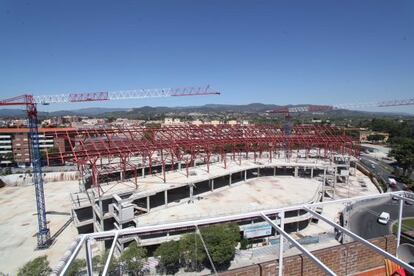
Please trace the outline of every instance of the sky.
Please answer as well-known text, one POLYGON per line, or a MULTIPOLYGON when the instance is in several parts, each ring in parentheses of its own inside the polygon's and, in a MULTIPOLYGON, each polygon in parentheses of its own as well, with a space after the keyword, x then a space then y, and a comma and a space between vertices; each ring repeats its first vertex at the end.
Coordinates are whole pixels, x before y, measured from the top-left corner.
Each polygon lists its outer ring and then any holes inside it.
MULTIPOLYGON (((38 109, 47 110, 73 109, 95 106, 109 107, 172 106, 214 104, 245 104, 255 102, 279 104, 338 104, 371 102, 414 97, 414 0, 357 0, 249 1, 239 0, 173 1, 31 1, 1 0, 0 5, 0 93, 1 99, 27 93, 36 95, 135 89, 209 85, 223 94, 219 96, 152 99, 64 105, 52 105, 38 109)), ((400 111, 414 113, 414 106, 377 109, 383 111, 400 111)))

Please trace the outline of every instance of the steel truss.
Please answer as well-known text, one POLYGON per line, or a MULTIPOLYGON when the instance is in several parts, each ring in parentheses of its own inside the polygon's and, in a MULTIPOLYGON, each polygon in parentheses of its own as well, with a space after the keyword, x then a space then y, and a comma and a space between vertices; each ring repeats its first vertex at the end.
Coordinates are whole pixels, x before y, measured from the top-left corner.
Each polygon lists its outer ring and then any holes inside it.
POLYGON ((130 127, 126 128, 116 127, 104 129, 97 128, 60 131, 56 131, 53 135, 64 141, 64 147, 59 147, 57 152, 46 154, 47 164, 63 164, 74 161, 82 175, 90 177, 93 186, 99 188, 103 176, 119 172, 122 180, 128 171, 137 186, 137 177, 143 168, 148 168, 151 175, 154 166, 160 166, 163 181, 166 182, 166 170, 172 170, 176 164, 180 169, 183 164, 188 178, 190 167, 198 163, 205 164, 209 173, 213 155, 218 157, 226 169, 228 158, 239 162, 253 152, 255 162, 266 151, 270 163, 275 154, 283 152, 288 159, 295 150, 305 150, 308 155, 311 150, 316 150, 319 156, 327 158, 333 154, 340 154, 357 156, 359 152, 358 142, 346 135, 338 128, 325 126, 305 125, 295 125, 290 135, 285 135, 282 127, 274 125, 237 126, 223 125, 205 125, 197 126, 183 125, 185 126, 145 127, 130 127))
MULTIPOLYGON (((159 225, 144 226, 86 234, 80 235, 68 251, 54 270, 52 275, 64 275, 84 245, 85 247, 87 260, 92 260, 92 253, 89 246, 91 241, 113 240, 110 252, 105 263, 106 269, 114 252, 113 247, 118 238, 137 236, 150 233, 157 233, 164 231, 182 230, 184 229, 196 231, 199 227, 216 224, 239 221, 247 219, 262 219, 267 222, 283 237, 280 244, 279 261, 279 275, 283 274, 283 239, 285 239, 304 254, 321 269, 328 275, 336 275, 334 271, 327 266, 307 249, 293 239, 288 233, 284 231, 284 214, 289 211, 305 210, 315 217, 327 223, 345 235, 349 236, 383 257, 390 260, 399 265, 411 273, 414 273, 414 267, 396 257, 349 230, 332 221, 328 218, 314 211, 319 207, 331 204, 356 202, 362 200, 388 198, 396 197, 400 200, 400 206, 404 206, 401 202, 406 201, 414 202, 413 193, 400 192, 396 192, 342 199, 308 204, 304 204, 281 208, 264 210, 218 217, 159 225), (279 223, 274 219, 276 214, 280 218, 279 223)), ((399 209, 397 241, 397 247, 399 246, 403 207, 399 209)), ((92 266, 87 266, 88 270, 88 275, 93 275, 92 266)))

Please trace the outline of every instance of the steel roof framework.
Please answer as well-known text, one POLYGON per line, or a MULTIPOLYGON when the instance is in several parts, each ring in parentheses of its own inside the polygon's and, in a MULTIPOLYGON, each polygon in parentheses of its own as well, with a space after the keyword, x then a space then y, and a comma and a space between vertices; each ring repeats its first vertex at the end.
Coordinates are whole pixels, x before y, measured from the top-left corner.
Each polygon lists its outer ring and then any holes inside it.
MULTIPOLYGON (((330 204, 355 202, 361 200, 387 198, 397 197, 402 202, 407 201, 414 202, 413 198, 414 194, 400 191, 376 195, 362 196, 337 200, 320 202, 309 204, 304 204, 275 209, 270 209, 239 214, 188 221, 159 225, 145 226, 100 232, 80 235, 68 251, 54 270, 52 275, 64 275, 84 245, 86 250, 86 260, 92 260, 92 252, 89 247, 91 240, 113 240, 110 252, 105 263, 105 268, 109 263, 114 251, 112 248, 117 239, 124 237, 138 236, 147 233, 157 233, 161 231, 189 229, 196 231, 198 227, 235 221, 254 218, 261 218, 266 221, 283 237, 280 244, 279 261, 279 275, 283 274, 283 238, 303 253, 323 271, 329 275, 336 275, 334 271, 332 270, 302 245, 295 241, 288 233, 284 231, 284 224, 283 220, 285 211, 304 210, 335 228, 343 234, 348 235, 370 249, 374 252, 388 259, 401 266, 409 272, 414 273, 414 267, 352 232, 332 221, 328 218, 314 211, 318 207, 324 206, 330 204), (276 213, 281 218, 278 226, 275 221, 271 219, 276 213)), ((403 206, 399 211, 398 222, 398 229, 401 230, 403 206)), ((88 275, 93 275, 92 266, 87 266, 88 275)), ((399 245, 401 231, 397 232, 397 248, 399 245)))
POLYGON ((92 183, 99 191, 100 184, 99 177, 114 172, 123 172, 130 171, 134 172, 134 181, 137 186, 137 170, 144 167, 149 167, 149 174, 152 174, 152 167, 156 165, 161 166, 162 178, 165 183, 167 165, 171 169, 176 163, 185 164, 187 178, 189 174, 189 167, 193 166, 197 159, 203 160, 209 173, 212 155, 218 155, 226 169, 229 155, 232 160, 241 162, 244 154, 253 153, 255 162, 257 157, 261 158, 263 152, 268 152, 269 161, 271 162, 274 154, 278 152, 284 152, 289 159, 294 150, 305 149, 307 154, 313 149, 317 150, 319 156, 328 157, 332 154, 344 154, 356 156, 359 154, 359 146, 357 141, 346 135, 338 128, 319 125, 296 125, 290 135, 285 135, 282 126, 274 125, 251 125, 247 126, 237 125, 202 125, 198 126, 188 125, 182 126, 146 127, 133 127, 123 128, 119 127, 70 130, 62 131, 57 130, 49 134, 64 140, 65 147, 53 153, 47 153, 46 159, 48 164, 63 164, 68 161, 73 162, 77 165, 81 173, 91 175, 92 183))

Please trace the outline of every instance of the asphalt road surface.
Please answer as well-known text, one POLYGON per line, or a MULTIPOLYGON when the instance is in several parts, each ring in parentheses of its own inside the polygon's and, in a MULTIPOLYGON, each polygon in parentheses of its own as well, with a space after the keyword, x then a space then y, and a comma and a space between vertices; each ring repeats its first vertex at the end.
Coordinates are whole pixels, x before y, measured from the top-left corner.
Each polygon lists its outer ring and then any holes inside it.
MULTIPOLYGON (((381 179, 386 183, 388 183, 388 178, 394 178, 396 177, 392 175, 393 167, 388 164, 384 162, 368 156, 361 156, 361 163, 363 163, 377 178, 381 179)), ((393 188, 392 190, 394 191, 403 190, 405 186, 403 182, 397 182, 397 187, 393 188)))
MULTIPOLYGON (((385 203, 378 203, 354 208, 353 213, 349 219, 348 228, 356 234, 366 239, 387 235, 387 234, 391 233, 391 228, 392 222, 398 219, 399 204, 397 200, 390 200, 385 203), (381 212, 388 212, 390 215, 390 220, 387 225, 385 225, 378 223, 378 217, 381 212)), ((414 217, 414 205, 409 205, 406 203, 404 203, 403 213, 403 217, 414 217)))

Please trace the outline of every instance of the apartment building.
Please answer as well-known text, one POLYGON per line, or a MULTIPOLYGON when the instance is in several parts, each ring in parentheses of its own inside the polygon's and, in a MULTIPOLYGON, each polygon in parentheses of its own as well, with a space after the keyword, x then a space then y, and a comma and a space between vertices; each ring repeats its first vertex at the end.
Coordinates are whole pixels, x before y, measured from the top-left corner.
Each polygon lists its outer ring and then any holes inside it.
MULTIPOLYGON (((7 165, 14 162, 19 166, 30 166, 31 159, 30 148, 30 140, 28 128, 0 128, 0 165, 7 165)), ((45 151, 51 148, 57 148, 64 152, 65 149, 65 144, 63 138, 55 137, 54 133, 57 131, 74 130, 71 128, 39 128, 39 147, 41 151, 45 151)))

